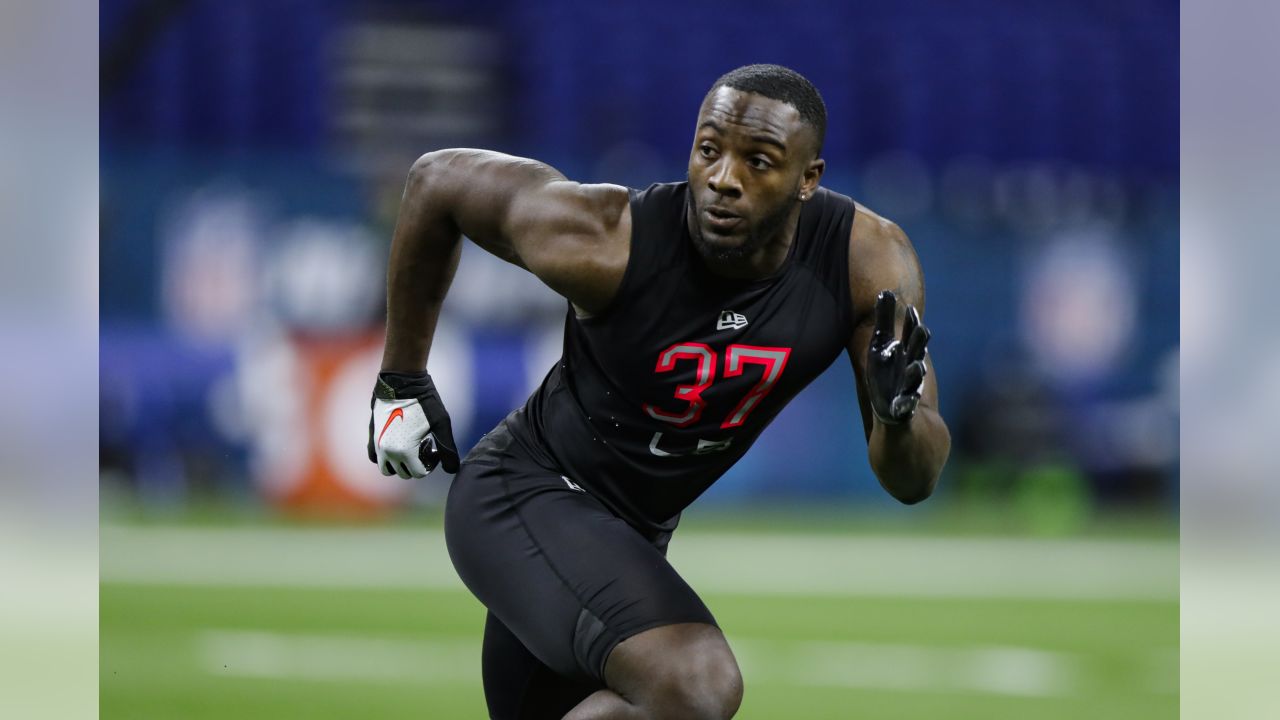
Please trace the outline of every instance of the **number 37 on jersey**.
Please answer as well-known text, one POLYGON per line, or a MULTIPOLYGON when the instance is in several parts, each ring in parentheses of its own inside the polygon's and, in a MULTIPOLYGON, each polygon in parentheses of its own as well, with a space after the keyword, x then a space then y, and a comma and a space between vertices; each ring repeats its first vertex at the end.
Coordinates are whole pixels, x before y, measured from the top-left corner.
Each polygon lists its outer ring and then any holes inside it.
MULTIPOLYGON (((716 384, 719 367, 718 353, 704 343, 685 342, 672 345, 659 354, 655 369, 660 374, 674 371, 679 362, 696 363, 694 383, 677 385, 672 400, 662 406, 646 403, 642 407, 647 416, 683 429, 700 421, 707 406, 703 393, 716 384)), ((725 348, 720 378, 733 378, 744 374, 748 365, 761 366, 761 378, 741 397, 733 408, 719 423, 719 428, 725 430, 740 427, 773 389, 784 371, 791 352, 791 348, 734 344, 725 348)), ((722 451, 731 444, 731 438, 720 441, 700 440, 694 454, 722 451)), ((657 432, 650 444, 650 452, 660 457, 687 453, 665 452, 658 448, 662 433, 657 432)))

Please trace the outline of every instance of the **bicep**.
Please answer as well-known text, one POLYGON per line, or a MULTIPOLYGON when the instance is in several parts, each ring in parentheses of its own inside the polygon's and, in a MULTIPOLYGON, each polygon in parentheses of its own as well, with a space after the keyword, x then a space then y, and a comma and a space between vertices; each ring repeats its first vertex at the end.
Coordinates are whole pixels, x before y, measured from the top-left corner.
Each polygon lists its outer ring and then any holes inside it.
POLYGON ((505 260, 523 266, 513 232, 520 199, 531 194, 538 194, 548 185, 566 179, 556 169, 537 161, 484 150, 450 149, 425 154, 414 164, 406 190, 405 205, 414 202, 435 206, 424 210, 428 213, 440 212, 446 214, 456 230, 484 249, 505 260))
POLYGON ((870 440, 873 423, 872 412, 865 382, 867 362, 867 350, 870 344, 873 329, 871 324, 864 323, 857 325, 847 347, 847 352, 854 372, 856 392, 860 414, 864 429, 865 439, 870 440))
MULTIPOLYGON (((872 418, 865 383, 868 350, 873 337, 876 299, 882 290, 892 290, 897 298, 895 333, 900 340, 908 306, 914 306, 920 315, 922 324, 929 324, 925 312, 925 283, 921 264, 907 235, 896 225, 860 207, 851 239, 850 266, 850 285, 855 325, 847 347, 857 386, 859 404, 866 434, 870 437, 872 418)), ((921 393, 921 405, 937 409, 937 383, 931 356, 926 354, 925 360, 927 371, 921 393)))
MULTIPOLYGON (((538 161, 481 150, 453 150, 427 154, 415 166, 416 175, 432 180, 434 197, 439 197, 458 231, 487 251, 538 276, 546 284, 581 307, 596 304, 604 286, 606 291, 611 267, 618 264, 616 240, 620 233, 619 223, 627 202, 627 190, 614 186, 583 185, 568 180, 555 169, 538 161)), ((625 234, 629 240, 629 212, 625 234)))

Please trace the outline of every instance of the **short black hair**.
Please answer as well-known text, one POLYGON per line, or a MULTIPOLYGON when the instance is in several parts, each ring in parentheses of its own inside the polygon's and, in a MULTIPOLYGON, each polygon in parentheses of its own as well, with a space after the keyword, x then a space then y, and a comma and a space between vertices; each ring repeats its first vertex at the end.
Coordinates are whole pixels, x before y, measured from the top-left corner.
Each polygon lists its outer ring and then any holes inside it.
POLYGON ((821 96, 815 86, 801 74, 789 68, 773 64, 752 64, 737 68, 723 75, 713 84, 706 97, 710 97, 719 87, 727 87, 746 92, 753 93, 789 104, 797 110, 802 120, 816 132, 818 143, 817 150, 820 155, 824 141, 827 119, 826 108, 821 96))

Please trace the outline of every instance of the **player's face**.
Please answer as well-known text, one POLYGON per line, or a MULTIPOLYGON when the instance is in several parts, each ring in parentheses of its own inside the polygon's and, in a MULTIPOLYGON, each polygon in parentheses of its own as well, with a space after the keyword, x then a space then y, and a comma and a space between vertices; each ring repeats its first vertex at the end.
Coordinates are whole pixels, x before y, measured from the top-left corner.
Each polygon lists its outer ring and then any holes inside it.
POLYGON ((705 257, 726 261, 746 259, 773 239, 792 231, 788 221, 793 219, 802 190, 812 193, 822 172, 822 161, 816 158, 817 139, 813 130, 801 119, 797 110, 788 103, 722 86, 706 100, 700 112, 688 170, 691 230, 695 241, 705 257))

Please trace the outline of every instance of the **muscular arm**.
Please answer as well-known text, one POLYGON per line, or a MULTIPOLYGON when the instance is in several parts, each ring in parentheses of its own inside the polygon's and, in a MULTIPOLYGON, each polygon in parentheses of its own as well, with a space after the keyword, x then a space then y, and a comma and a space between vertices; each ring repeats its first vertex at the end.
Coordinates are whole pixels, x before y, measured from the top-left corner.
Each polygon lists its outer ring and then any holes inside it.
POLYGON ((420 371, 425 367, 439 313, 458 264, 462 235, 501 258, 531 272, 587 315, 604 309, 617 291, 629 256, 630 218, 627 189, 611 185, 584 185, 566 180, 561 173, 540 162, 482 150, 443 150, 422 155, 409 172, 393 238, 388 268, 387 335, 382 365, 384 371, 420 371))
POLYGON ((896 328, 901 333, 907 305, 914 305, 923 317, 925 307, 924 280, 918 259, 905 233, 897 226, 859 205, 851 237, 850 278, 854 316, 857 324, 848 346, 848 352, 854 371, 871 466, 882 486, 896 499, 909 504, 923 500, 931 494, 950 451, 950 434, 938 410, 937 384, 931 358, 926 356, 928 370, 915 416, 908 422, 887 426, 877 419, 871 409, 866 387, 867 355, 874 328, 876 297, 881 290, 892 290, 898 297, 896 328))

